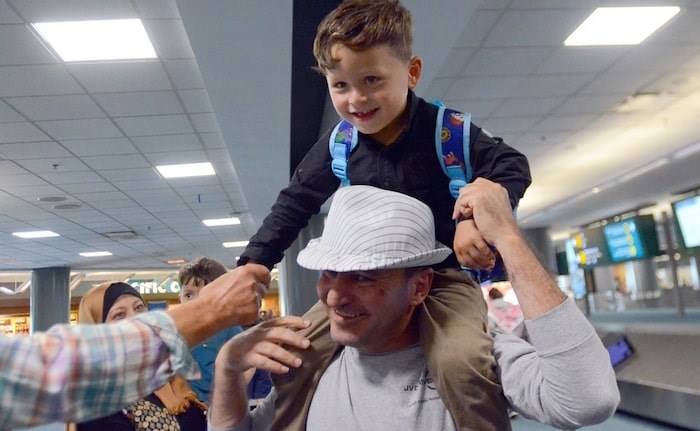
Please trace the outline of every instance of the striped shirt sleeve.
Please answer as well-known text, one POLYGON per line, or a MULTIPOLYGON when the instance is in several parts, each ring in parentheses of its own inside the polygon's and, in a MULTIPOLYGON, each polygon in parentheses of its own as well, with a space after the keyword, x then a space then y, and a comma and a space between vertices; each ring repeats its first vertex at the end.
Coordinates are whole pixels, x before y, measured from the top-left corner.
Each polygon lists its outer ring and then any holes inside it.
POLYGON ((24 337, 0 337, 0 430, 58 421, 70 421, 77 422, 110 414, 148 394, 163 384, 177 372, 188 378, 197 378, 198 370, 184 340, 178 333, 170 316, 164 312, 150 312, 120 323, 104 325, 56 325, 46 332, 24 337))

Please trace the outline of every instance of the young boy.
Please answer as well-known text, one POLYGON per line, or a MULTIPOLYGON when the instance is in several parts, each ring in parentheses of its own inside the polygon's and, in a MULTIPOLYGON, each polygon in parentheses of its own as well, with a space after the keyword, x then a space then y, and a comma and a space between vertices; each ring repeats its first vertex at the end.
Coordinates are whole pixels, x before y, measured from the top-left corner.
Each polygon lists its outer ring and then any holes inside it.
MULTIPOLYGON (((213 378, 214 362, 219 350, 224 343, 242 331, 241 327, 235 326, 221 331, 193 348, 191 352, 192 356, 198 364, 201 372, 201 378, 197 380, 190 380, 189 384, 196 393, 199 399, 205 403, 209 403, 209 395, 213 378)), ((227 273, 227 269, 218 261, 205 257, 199 257, 181 266, 178 275, 178 280, 181 286, 180 301, 183 304, 197 299, 202 288, 219 277, 227 273)))
MULTIPOLYGON (((353 185, 370 185, 407 194, 426 203, 434 213, 438 241, 454 246, 455 254, 437 267, 431 292, 421 313, 421 346, 438 391, 460 429, 510 430, 505 401, 495 378, 495 361, 491 354, 492 341, 486 333, 486 306, 479 286, 460 267, 459 262, 469 267, 490 268, 495 260, 472 220, 463 220, 456 224, 452 214, 460 212, 448 188, 449 178, 444 174, 436 155, 435 128, 438 108, 417 97, 412 90, 418 85, 422 67, 421 59, 412 55, 412 26, 410 14, 397 0, 347 0, 326 16, 319 26, 314 46, 319 71, 325 75, 334 107, 339 115, 358 129, 358 144, 348 161, 348 177, 353 185), (470 359, 468 369, 461 365, 466 357, 470 359)), ((272 209, 240 258, 239 265, 254 262, 273 268, 311 217, 339 186, 340 180, 333 175, 328 145, 330 130, 315 145, 298 166, 288 187, 281 191, 272 209)), ((314 323, 304 334, 312 340, 312 348, 297 353, 303 358, 303 366, 277 378, 295 382, 297 388, 279 394, 276 404, 278 414, 272 429, 303 429, 311 394, 323 369, 336 351, 328 335, 328 324, 323 308, 318 303, 304 316, 314 323)), ((507 188, 512 206, 516 206, 531 180, 526 157, 471 123, 471 163, 475 177, 485 177, 507 188)))

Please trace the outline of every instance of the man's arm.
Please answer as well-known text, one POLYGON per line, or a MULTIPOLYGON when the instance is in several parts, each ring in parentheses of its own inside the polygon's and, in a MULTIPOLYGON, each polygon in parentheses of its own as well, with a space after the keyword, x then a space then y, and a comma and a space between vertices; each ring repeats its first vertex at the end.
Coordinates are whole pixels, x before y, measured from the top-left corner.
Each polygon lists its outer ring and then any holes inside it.
POLYGON ((601 422, 612 415, 619 401, 619 394, 614 373, 607 353, 591 325, 575 306, 572 300, 565 302, 566 298, 531 250, 511 214, 506 191, 496 183, 478 178, 473 184, 468 185, 460 195, 460 205, 471 215, 486 240, 497 248, 503 259, 510 280, 526 319, 526 325, 533 344, 529 345, 513 336, 496 335, 494 347, 504 391, 511 405, 525 415, 561 428, 570 429, 601 422))
MULTIPOLYGON (((275 373, 287 373, 290 367, 300 367, 301 359, 285 349, 284 344, 300 348, 306 348, 311 344, 294 330, 306 328, 311 323, 300 317, 289 316, 267 321, 245 331, 227 342, 222 348, 217 356, 215 367, 215 377, 212 392, 212 397, 208 415, 209 427, 214 430, 229 430, 239 426, 245 422, 250 422, 246 387, 247 380, 244 374, 253 367, 275 373)), ((274 417, 274 410, 270 410, 272 416, 270 422, 274 417)), ((256 429, 249 424, 248 428, 256 429)))
POLYGON ((186 375, 196 375, 194 363, 188 352, 188 346, 178 334, 171 318, 164 311, 145 314, 134 319, 107 325, 56 325, 46 332, 24 337, 0 337, 0 392, 3 400, 0 409, 0 429, 10 429, 57 421, 81 421, 107 415, 144 396, 161 386, 177 372, 186 375))
POLYGON ((0 430, 57 421, 81 421, 109 414, 146 395, 162 385, 176 373, 196 378, 195 368, 188 349, 208 338, 223 328, 255 320, 265 285, 269 282, 269 272, 264 266, 248 264, 245 269, 236 270, 221 277, 203 289, 199 298, 166 313, 147 313, 129 321, 106 325, 57 325, 47 332, 16 338, 0 337, 0 391, 4 403, 0 407, 0 430))

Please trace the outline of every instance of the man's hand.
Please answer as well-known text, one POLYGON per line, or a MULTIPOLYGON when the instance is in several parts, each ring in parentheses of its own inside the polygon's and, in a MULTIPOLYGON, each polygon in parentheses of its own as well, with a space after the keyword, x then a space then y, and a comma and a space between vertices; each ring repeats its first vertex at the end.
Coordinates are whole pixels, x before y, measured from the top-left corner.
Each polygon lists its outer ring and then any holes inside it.
POLYGON ((476 227, 474 220, 470 219, 460 221, 457 225, 453 245, 457 259, 461 265, 473 269, 490 269, 494 266, 496 258, 494 254, 489 248, 483 237, 476 227))
POLYGON ((252 323, 257 319, 261 301, 265 294, 270 281, 270 273, 266 266, 256 264, 249 264, 239 267, 223 275, 204 287, 200 293, 199 299, 204 299, 210 308, 202 308, 200 313, 217 313, 221 320, 221 328, 252 323))
POLYGON ((222 348, 216 359, 216 365, 218 372, 241 374, 252 368, 262 369, 275 373, 285 373, 289 371, 289 367, 300 367, 301 359, 283 347, 286 345, 304 349, 310 345, 309 340, 300 335, 297 331, 308 327, 311 322, 300 317, 294 316, 286 316, 263 322, 247 330, 228 341, 222 348))

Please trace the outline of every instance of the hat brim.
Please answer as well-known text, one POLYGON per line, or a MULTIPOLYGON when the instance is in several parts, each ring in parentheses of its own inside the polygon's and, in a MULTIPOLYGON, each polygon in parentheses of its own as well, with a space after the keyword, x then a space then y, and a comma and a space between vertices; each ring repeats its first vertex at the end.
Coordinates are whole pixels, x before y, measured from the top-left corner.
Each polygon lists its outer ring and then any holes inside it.
POLYGON ((328 247, 322 246, 320 237, 311 240, 305 248, 298 253, 297 263, 304 268, 312 270, 323 270, 339 272, 359 271, 429 266, 443 262, 453 251, 437 241, 434 249, 407 257, 396 257, 377 254, 349 255, 328 247))

